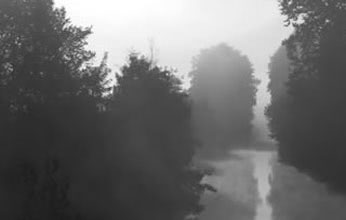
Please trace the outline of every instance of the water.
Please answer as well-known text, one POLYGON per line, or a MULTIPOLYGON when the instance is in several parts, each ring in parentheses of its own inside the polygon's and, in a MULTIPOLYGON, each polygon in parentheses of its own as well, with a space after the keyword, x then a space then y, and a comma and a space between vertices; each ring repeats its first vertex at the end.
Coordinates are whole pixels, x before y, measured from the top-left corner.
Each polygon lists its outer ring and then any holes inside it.
POLYGON ((219 191, 216 193, 206 193, 202 199, 202 203, 206 208, 204 212, 200 215, 200 220, 327 220, 342 220, 346 219, 346 196, 334 193, 328 190, 324 184, 315 181, 305 174, 298 171, 292 167, 282 164, 277 161, 277 156, 275 151, 265 151, 243 150, 241 151, 234 151, 229 158, 206 160, 205 163, 215 168, 215 174, 206 178, 204 181, 214 186, 219 191))
POLYGON ((273 152, 268 152, 264 151, 262 152, 253 152, 252 160, 255 168, 254 172, 254 176, 257 181, 257 189, 259 200, 256 210, 256 215, 255 220, 272 220, 272 209, 271 205, 268 200, 271 190, 272 168, 273 152))
POLYGON ((207 193, 201 201, 206 206, 206 210, 201 215, 201 220, 224 220, 228 219, 243 220, 272 220, 272 207, 268 200, 271 190, 271 185, 270 181, 272 177, 272 161, 275 153, 272 151, 241 150, 232 152, 230 159, 223 159, 219 161, 215 160, 206 162, 216 170, 214 175, 206 178, 205 181, 215 187, 219 191, 215 194, 211 193, 207 193))
POLYGON ((208 193, 203 197, 202 202, 206 208, 200 217, 200 220, 227 220, 231 219, 242 220, 253 220, 255 215, 255 210, 258 199, 257 196, 257 183, 254 177, 254 165, 252 161, 252 154, 244 151, 239 151, 237 152, 233 152, 230 158, 225 158, 220 160, 204 161, 215 169, 215 174, 205 179, 204 181, 212 185, 217 189, 218 193, 208 193))

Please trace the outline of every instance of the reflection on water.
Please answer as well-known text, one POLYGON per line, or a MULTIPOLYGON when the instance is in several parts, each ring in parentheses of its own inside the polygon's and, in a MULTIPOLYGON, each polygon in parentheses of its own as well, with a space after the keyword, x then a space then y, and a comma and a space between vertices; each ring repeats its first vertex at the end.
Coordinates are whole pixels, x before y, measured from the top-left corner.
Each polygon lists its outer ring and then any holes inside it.
POLYGON ((272 167, 273 152, 268 152, 262 151, 264 152, 253 152, 252 160, 255 168, 254 172, 254 176, 257 181, 257 184, 259 200, 256 211, 256 216, 255 220, 272 220, 272 209, 271 205, 268 200, 271 191, 272 167))
POLYGON ((272 220, 342 220, 346 219, 346 199, 345 195, 331 192, 324 184, 315 181, 305 174, 300 172, 293 168, 277 162, 273 162, 273 174, 270 199, 273 209, 273 216, 272 220))
POLYGON ((205 179, 206 182, 214 186, 219 191, 216 193, 208 193, 203 197, 202 202, 206 208, 200 217, 201 220, 227 220, 231 219, 242 220, 253 220, 255 215, 256 197, 256 180, 254 179, 252 174, 254 169, 251 161, 243 155, 238 155, 234 154, 231 158, 218 161, 208 161, 207 163, 215 168, 215 174, 205 179))
POLYGON ((201 202, 206 206, 206 210, 202 214, 200 220, 227 220, 231 219, 240 220, 271 220, 272 209, 267 201, 267 198, 270 193, 270 184, 269 182, 271 174, 271 160, 273 153, 269 152, 246 151, 234 151, 229 159, 209 161, 207 163, 215 168, 216 171, 214 175, 205 179, 206 182, 214 186, 218 191, 216 194, 212 193, 207 193, 201 202))
POLYGON ((215 159, 205 162, 216 169, 215 174, 205 179, 206 182, 216 187, 218 191, 217 193, 206 193, 201 202, 207 207, 201 215, 200 220, 311 220, 342 220, 346 219, 346 196, 330 192, 323 183, 318 183, 306 175, 287 165, 281 164, 277 161, 277 156, 275 151, 243 151, 234 151, 231 157, 218 160, 215 159))

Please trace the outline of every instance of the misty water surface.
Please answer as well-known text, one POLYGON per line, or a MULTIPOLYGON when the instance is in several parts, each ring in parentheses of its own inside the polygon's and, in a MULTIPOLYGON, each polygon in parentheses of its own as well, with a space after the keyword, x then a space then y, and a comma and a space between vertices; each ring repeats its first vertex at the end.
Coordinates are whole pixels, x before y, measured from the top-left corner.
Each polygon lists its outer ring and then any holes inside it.
POLYGON ((231 219, 238 220, 310 220, 323 220, 327 219, 336 220, 342 220, 346 215, 346 197, 331 193, 323 184, 314 181, 306 175, 299 172, 293 168, 282 164, 277 161, 277 156, 275 151, 264 151, 245 150, 233 152, 228 159, 210 160, 204 162, 215 168, 215 174, 205 179, 206 182, 214 186, 219 191, 216 193, 208 193, 204 195, 202 202, 207 207, 201 216, 200 220, 210 220, 214 219, 221 220, 231 219))

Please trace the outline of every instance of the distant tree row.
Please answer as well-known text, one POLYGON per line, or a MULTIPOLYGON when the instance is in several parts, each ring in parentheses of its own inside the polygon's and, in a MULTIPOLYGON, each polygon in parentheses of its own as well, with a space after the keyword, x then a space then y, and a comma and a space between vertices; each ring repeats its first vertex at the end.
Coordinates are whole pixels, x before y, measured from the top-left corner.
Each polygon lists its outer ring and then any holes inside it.
POLYGON ((274 96, 273 101, 267 112, 273 137, 279 144, 279 153, 282 160, 310 174, 317 179, 327 183, 335 189, 345 191, 346 189, 345 163, 346 151, 345 145, 346 141, 346 88, 345 84, 346 78, 346 2, 342 0, 333 1, 311 0, 280 0, 282 13, 287 17, 287 22, 295 27, 295 32, 284 44, 287 50, 288 60, 285 61, 284 55, 278 55, 273 60, 271 67, 271 75, 273 80, 289 74, 285 89, 281 90, 285 95, 278 97, 276 89, 282 85, 282 80, 272 81, 270 90, 274 96), (286 62, 290 62, 289 69, 286 62))
POLYGON ((196 144, 193 137, 190 124, 191 116, 191 107, 187 93, 182 90, 180 81, 172 71, 158 67, 146 58, 133 53, 117 75, 117 85, 112 89, 106 79, 110 72, 106 55, 100 65, 93 65, 94 53, 85 49, 86 39, 91 33, 91 29, 74 26, 66 16, 65 9, 55 8, 52 0, 0 0, 0 219, 12 220, 115 219, 169 219, 176 220, 197 215, 201 210, 199 203, 200 196, 208 186, 200 183, 204 174, 193 166, 192 161, 196 144))
POLYGON ((207 148, 229 148, 238 145, 245 145, 251 138, 252 132, 253 108, 255 104, 256 84, 256 80, 254 79, 252 66, 247 57, 243 55, 238 51, 225 44, 221 44, 204 50, 194 59, 192 75, 191 97, 193 101, 193 124, 196 136, 200 143, 207 148))

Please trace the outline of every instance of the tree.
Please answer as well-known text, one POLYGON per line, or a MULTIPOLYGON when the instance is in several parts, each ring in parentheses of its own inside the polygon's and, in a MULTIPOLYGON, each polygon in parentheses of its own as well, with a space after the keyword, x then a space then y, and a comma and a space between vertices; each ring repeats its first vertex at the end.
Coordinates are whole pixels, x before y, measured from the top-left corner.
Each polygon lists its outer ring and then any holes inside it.
POLYGON ((153 64, 147 58, 131 53, 127 64, 122 67, 121 74, 117 74, 117 85, 114 90, 110 112, 113 116, 113 125, 117 124, 121 133, 115 128, 114 136, 118 147, 117 152, 122 158, 117 158, 118 168, 118 188, 122 190, 116 196, 117 202, 123 211, 118 215, 125 219, 184 219, 188 214, 196 215, 202 210, 199 201, 201 193, 208 187, 200 183, 204 174, 192 166, 192 159, 195 144, 191 134, 190 120, 191 114, 190 105, 187 94, 181 88, 181 81, 173 75, 173 72, 167 69, 163 69, 153 64), (132 207, 136 207, 135 212, 132 207))
POLYGON ((268 85, 268 89, 271 95, 272 101, 273 102, 280 99, 287 94, 287 84, 289 76, 290 65, 290 61, 288 57, 287 56, 287 51, 285 46, 281 46, 276 52, 271 59, 271 61, 269 65, 269 79, 270 81, 268 85))
POLYGON ((64 9, 55 8, 52 0, 2 0, 0 4, 0 110, 1 123, 0 127, 1 140, 1 185, 5 192, 10 193, 9 197, 13 202, 4 203, 4 214, 5 219, 67 219, 75 217, 69 205, 69 195, 72 173, 78 169, 72 169, 72 164, 83 160, 79 152, 95 147, 101 136, 95 129, 102 125, 96 123, 93 128, 89 125, 97 121, 101 114, 98 107, 103 101, 101 97, 105 89, 104 82, 108 71, 104 66, 94 67, 89 63, 95 54, 85 49, 86 37, 91 33, 90 29, 73 26, 66 17, 64 9))
POLYGON ((193 102, 193 122, 196 133, 196 137, 201 141, 204 146, 212 146, 229 147, 234 144, 243 144, 250 140, 252 127, 251 123, 253 118, 253 107, 255 103, 256 84, 253 75, 253 71, 251 64, 246 56, 240 54, 240 52, 224 44, 221 44, 202 51, 193 61, 193 69, 191 73, 192 78, 191 95, 193 102))
POLYGON ((279 142, 279 152, 282 160, 310 174, 317 179, 327 183, 335 189, 346 190, 346 179, 342 174, 345 164, 343 159, 346 155, 344 147, 346 118, 344 113, 346 109, 345 100, 345 74, 346 66, 344 60, 346 56, 345 32, 346 12, 346 5, 344 1, 322 1, 280 0, 282 13, 287 16, 287 22, 295 27, 295 32, 285 43, 291 63, 291 69, 288 84, 288 93, 285 107, 281 107, 277 110, 273 109, 271 114, 275 115, 279 113, 281 118, 284 118, 285 123, 281 123, 272 129, 274 138, 279 142))
POLYGON ((290 70, 290 61, 288 57, 286 47, 282 45, 276 52, 271 59, 269 66, 269 77, 270 81, 268 85, 268 90, 271 96, 271 103, 267 107, 265 113, 267 117, 271 134, 275 138, 284 133, 285 132, 281 131, 288 127, 289 122, 287 112, 287 105, 290 99, 288 92, 287 84, 289 80, 290 70))

